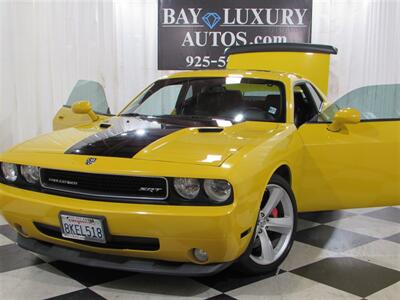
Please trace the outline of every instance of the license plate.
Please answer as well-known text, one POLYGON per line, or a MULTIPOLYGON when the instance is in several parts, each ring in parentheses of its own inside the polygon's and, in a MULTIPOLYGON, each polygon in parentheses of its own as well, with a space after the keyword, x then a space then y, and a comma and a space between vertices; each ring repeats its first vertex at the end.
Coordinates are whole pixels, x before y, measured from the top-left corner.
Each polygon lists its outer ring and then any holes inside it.
POLYGON ((101 243, 106 243, 105 233, 104 218, 71 215, 62 213, 60 215, 61 228, 62 236, 65 238, 86 241, 101 243))

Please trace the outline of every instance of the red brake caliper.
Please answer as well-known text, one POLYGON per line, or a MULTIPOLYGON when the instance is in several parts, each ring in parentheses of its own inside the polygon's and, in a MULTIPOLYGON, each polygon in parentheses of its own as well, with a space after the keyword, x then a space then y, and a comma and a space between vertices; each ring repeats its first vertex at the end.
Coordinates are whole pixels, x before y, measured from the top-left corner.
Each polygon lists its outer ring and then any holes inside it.
POLYGON ((271 212, 271 216, 275 218, 279 217, 278 216, 278 209, 277 208, 273 208, 271 212))

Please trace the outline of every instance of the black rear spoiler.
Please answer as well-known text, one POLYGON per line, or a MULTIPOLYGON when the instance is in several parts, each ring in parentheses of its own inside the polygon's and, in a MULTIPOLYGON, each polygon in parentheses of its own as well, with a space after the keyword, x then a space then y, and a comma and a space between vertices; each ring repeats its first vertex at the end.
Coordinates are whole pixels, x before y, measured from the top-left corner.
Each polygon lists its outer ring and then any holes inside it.
POLYGON ((272 43, 268 44, 256 44, 240 46, 230 47, 225 51, 225 55, 228 56, 232 54, 246 53, 259 52, 302 52, 317 53, 332 54, 336 55, 338 53, 338 49, 332 46, 328 45, 317 44, 303 43, 272 43))

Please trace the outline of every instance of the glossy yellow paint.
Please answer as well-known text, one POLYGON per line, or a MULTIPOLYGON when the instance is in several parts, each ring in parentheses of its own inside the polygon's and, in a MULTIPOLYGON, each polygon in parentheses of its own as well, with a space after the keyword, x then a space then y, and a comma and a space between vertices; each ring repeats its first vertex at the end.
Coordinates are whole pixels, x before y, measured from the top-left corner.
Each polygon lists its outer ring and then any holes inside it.
POLYGON ((193 261, 190 250, 194 247, 207 249, 210 257, 210 262, 230 261, 236 258, 239 252, 246 246, 248 239, 241 239, 236 233, 240 231, 242 226, 234 222, 233 205, 224 207, 199 207, 195 209, 182 206, 175 207, 160 205, 127 204, 106 202, 99 203, 95 201, 73 200, 67 198, 20 190, 6 186, 2 186, 1 199, 4 217, 9 221, 11 225, 19 224, 28 236, 40 240, 89 251, 119 255, 187 262, 193 261), (40 222, 48 225, 59 226, 58 215, 60 211, 67 211, 73 213, 82 213, 106 217, 109 231, 115 235, 153 237, 160 239, 160 250, 156 251, 122 250, 104 249, 81 245, 71 242, 46 236, 36 229, 32 221, 40 222))
MULTIPOLYGON (((58 130, 71 127, 73 126, 85 124, 89 124, 91 125, 93 121, 91 117, 87 114, 80 114, 74 113, 70 107, 64 106, 58 111, 53 119, 53 130, 58 130)), ((98 114, 97 115, 100 119, 96 121, 98 123, 109 117, 98 114)))
POLYGON ((361 119, 361 115, 359 111, 353 108, 345 108, 347 109, 342 109, 335 114, 333 121, 328 127, 328 130, 335 132, 338 132, 345 128, 346 124, 355 124, 359 123, 361 119))
POLYGON ((346 124, 344 128, 338 132, 327 131, 327 124, 306 124, 299 128, 298 132, 304 144, 302 175, 302 183, 297 192, 297 200, 305 210, 314 210, 317 203, 318 209, 325 210, 347 208, 375 206, 400 205, 400 121, 378 121, 376 122, 363 122, 355 124, 346 124))
MULTIPOLYGON (((343 129, 337 132, 327 131, 328 124, 305 124, 298 129, 293 123, 293 85, 303 79, 291 73, 235 70, 178 73, 169 77, 208 77, 239 76, 282 81, 285 87, 287 102, 287 123, 246 122, 227 127, 221 132, 200 133, 193 128, 183 129, 166 136, 144 148, 133 158, 97 157, 96 165, 85 165, 87 156, 63 154, 67 149, 82 139, 103 130, 99 126, 101 120, 95 122, 85 119, 83 125, 56 131, 25 142, 0 155, 0 161, 41 167, 84 172, 135 175, 226 179, 232 184, 234 192, 234 204, 218 207, 203 207, 115 203, 83 200, 38 193, 0 184, 0 211, 11 225, 20 224, 29 237, 53 243, 96 252, 173 261, 194 261, 189 250, 193 248, 203 248, 209 253, 209 263, 236 260, 246 249, 254 229, 260 204, 267 184, 273 173, 281 166, 286 165, 291 171, 291 186, 295 194, 299 211, 314 211, 355 207, 400 204, 400 122, 362 122, 358 124, 345 124, 343 129), (118 235, 152 237, 160 239, 160 251, 116 250, 92 247, 57 239, 42 234, 33 226, 33 221, 59 226, 58 216, 61 211, 102 216, 106 217, 110 233, 118 235), (241 239, 240 234, 251 228, 251 233, 241 239)), ((66 118, 63 126, 70 121, 65 107, 66 118)))
POLYGON ((298 74, 303 77, 311 81, 326 95, 328 91, 328 85, 330 61, 330 55, 321 53, 289 52, 254 52, 252 53, 242 53, 229 55, 227 63, 227 69, 270 70, 276 70, 298 74))
POLYGON ((73 104, 71 108, 72 108, 72 111, 76 114, 87 114, 93 122, 98 120, 99 118, 95 112, 93 111, 91 103, 88 101, 78 101, 73 104))

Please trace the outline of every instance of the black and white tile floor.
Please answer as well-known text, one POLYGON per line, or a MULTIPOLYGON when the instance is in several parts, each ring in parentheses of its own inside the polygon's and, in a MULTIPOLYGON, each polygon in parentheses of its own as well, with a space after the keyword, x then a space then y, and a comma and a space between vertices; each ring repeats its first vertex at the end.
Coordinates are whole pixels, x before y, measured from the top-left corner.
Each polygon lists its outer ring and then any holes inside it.
POLYGON ((230 270, 225 271, 215 276, 203 278, 184 278, 146 275, 86 267, 58 261, 52 261, 19 248, 14 242, 16 235, 4 221, 0 218, 0 299, 176 299, 180 298, 193 299, 361 299, 400 299, 400 207, 394 207, 359 209, 342 211, 302 214, 296 240, 289 256, 282 265, 279 272, 262 276, 244 277, 230 270))

